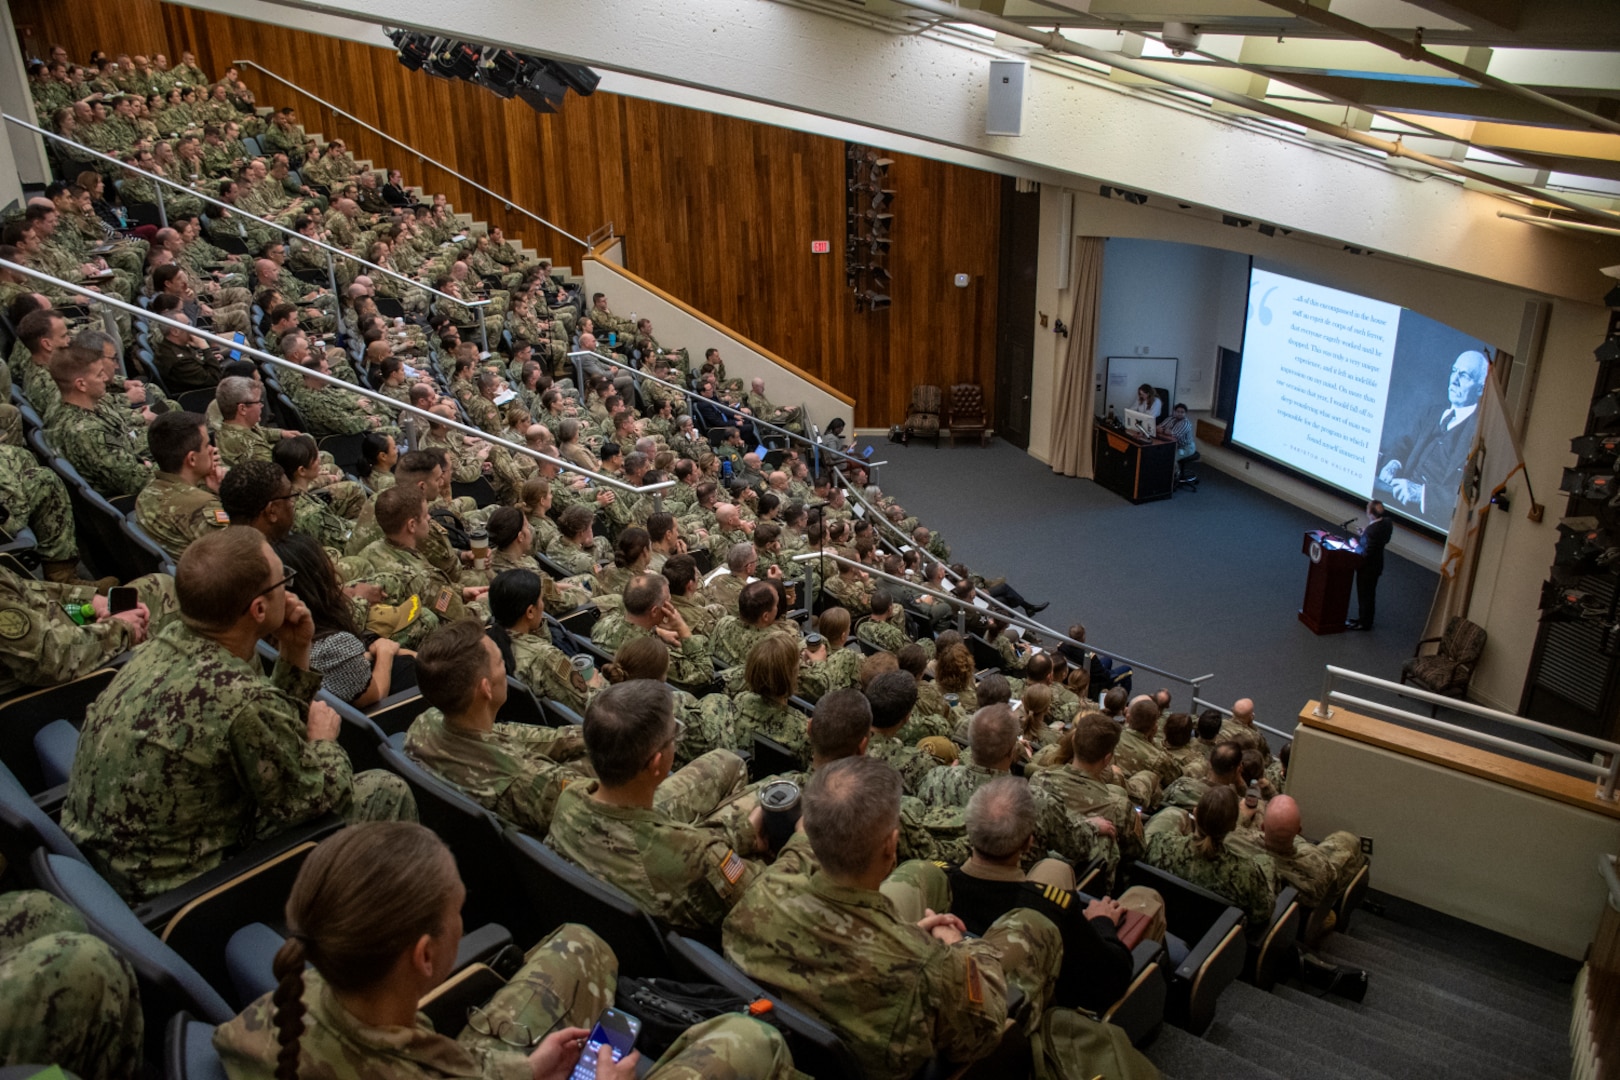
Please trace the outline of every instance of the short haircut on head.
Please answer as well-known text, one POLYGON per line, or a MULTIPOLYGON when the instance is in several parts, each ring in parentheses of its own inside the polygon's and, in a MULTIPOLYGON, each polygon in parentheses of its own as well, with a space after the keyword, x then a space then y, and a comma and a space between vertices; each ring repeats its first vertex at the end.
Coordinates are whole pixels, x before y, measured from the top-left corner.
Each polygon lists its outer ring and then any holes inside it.
POLYGON ((666 684, 650 680, 632 680, 607 688, 591 699, 586 710, 582 732, 588 756, 602 784, 608 787, 622 787, 640 774, 654 754, 671 739, 674 725, 674 696, 666 684))
POLYGON ((183 552, 177 566, 175 582, 176 597, 182 618, 188 627, 204 632, 222 632, 233 626, 244 616, 256 597, 264 590, 270 569, 268 541, 256 530, 239 524, 199 536, 183 552))
POLYGON ((1131 729, 1142 734, 1150 734, 1156 729, 1160 713, 1158 706, 1152 697, 1141 697, 1129 704, 1126 713, 1126 722, 1131 729))
POLYGON ((873 726, 881 730, 893 729, 904 723, 915 707, 918 697, 917 681, 910 673, 898 670, 877 676, 865 690, 865 694, 871 705, 873 726))
POLYGON ((374 507, 376 522, 386 537, 400 534, 408 524, 419 517, 426 503, 422 492, 413 487, 397 484, 378 495, 374 507))
POLYGON ((220 407, 222 418, 226 420, 235 419, 241 405, 247 402, 260 400, 265 391, 253 378, 232 375, 222 379, 216 389, 216 400, 220 407))
POLYGON ((395 474, 396 484, 405 484, 416 485, 427 479, 435 469, 442 467, 442 457, 435 451, 417 449, 401 454, 395 466, 395 474))
POLYGON ((662 575, 666 580, 672 595, 684 595, 688 585, 698 578, 699 572, 695 558, 689 554, 683 553, 671 556, 664 563, 662 575))
POLYGON ((482 642, 486 636, 483 627, 475 620, 463 619, 442 625, 428 636, 416 652, 417 683, 425 700, 446 715, 456 715, 466 710, 472 702, 479 680, 487 676, 489 670, 484 662, 482 642))
POLYGON ((884 589, 880 588, 874 591, 870 603, 871 615, 880 616, 887 614, 893 605, 892 596, 884 589))
POLYGON ((977 682, 975 697, 977 704, 981 707, 986 705, 1010 702, 1012 695, 1010 682, 1001 674, 990 674, 977 682))
POLYGON ((1101 700, 1103 710, 1111 716, 1117 716, 1124 710, 1127 700, 1126 691, 1120 687, 1113 687, 1106 692, 1101 700))
POLYGON ((757 555, 752 542, 740 542, 729 549, 727 557, 727 568, 735 574, 744 572, 750 564, 757 562, 757 555))
POLYGON ((859 691, 846 688, 825 693, 816 703, 810 723, 809 739, 813 756, 823 762, 855 756, 860 750, 862 740, 868 737, 872 729, 873 712, 867 697, 859 691))
POLYGON ((969 724, 969 745, 974 764, 984 768, 998 766, 1007 760, 1016 746, 1020 727, 1017 717, 1008 704, 996 704, 977 709, 969 724))
POLYGON ((1211 752, 1210 765, 1213 775, 1229 776, 1238 774, 1241 768, 1244 750, 1237 743, 1225 742, 1217 745, 1211 752))
POLYGON ((231 468, 220 485, 219 495, 222 507, 233 523, 247 525, 262 515, 274 499, 290 489, 290 483, 281 469, 271 461, 249 459, 231 468))
POLYGON ((1224 718, 1219 710, 1211 708, 1203 711, 1199 714, 1196 727, 1199 738, 1210 742, 1215 739, 1224 723, 1224 718))
POLYGON ((162 472, 173 474, 181 470, 188 455, 201 450, 208 440, 203 430, 206 426, 206 417, 197 413, 181 411, 161 413, 148 427, 148 446, 155 463, 162 472))
POLYGON ((623 591, 623 599, 627 615, 644 616, 663 603, 669 594, 669 582, 660 574, 641 573, 633 576, 626 584, 623 591))
POLYGON ((1170 713, 1164 719, 1164 740, 1167 747, 1178 748, 1186 745, 1190 742, 1193 731, 1193 724, 1192 717, 1186 713, 1170 713))
POLYGON ((738 615, 744 622, 755 623, 766 614, 774 611, 777 605, 777 598, 774 590, 766 581, 756 581, 745 585, 738 596, 738 615))
POLYGON ((1027 846, 1036 829, 1037 821, 1036 803, 1025 779, 1008 775, 991 780, 975 791, 969 800, 964 816, 964 822, 970 845, 975 852, 996 859, 1005 858, 1020 852, 1027 846))
POLYGON ((1042 652, 1030 656, 1026 662, 1025 671, 1027 680, 1033 682, 1044 681, 1053 669, 1053 663, 1049 654, 1042 652))
POLYGON ((852 623, 848 609, 836 605, 825 609, 819 617, 817 626, 823 637, 830 641, 847 637, 852 623))
POLYGON ((1086 713, 1078 719, 1072 732, 1074 758, 1087 765, 1096 765, 1115 750, 1120 739, 1120 726, 1111 718, 1103 713, 1086 713))
POLYGON ((49 369, 51 377, 60 390, 70 387, 74 381, 87 375, 101 360, 100 353, 70 346, 52 355, 49 369))
POLYGON ((902 647, 896 655, 900 669, 910 672, 915 677, 920 677, 926 669, 928 661, 927 653, 920 645, 913 643, 902 647))
POLYGON ((903 784, 899 773, 886 763, 863 755, 844 758, 815 771, 803 795, 803 820, 813 850, 822 867, 835 875, 853 876, 866 872, 898 825, 903 784))

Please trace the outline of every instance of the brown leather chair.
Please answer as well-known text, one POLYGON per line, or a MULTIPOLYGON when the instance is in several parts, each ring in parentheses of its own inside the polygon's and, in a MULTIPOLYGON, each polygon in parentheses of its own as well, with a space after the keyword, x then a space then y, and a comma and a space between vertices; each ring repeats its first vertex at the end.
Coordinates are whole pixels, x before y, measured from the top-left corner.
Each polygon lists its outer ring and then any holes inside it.
MULTIPOLYGON (((1413 657, 1403 664, 1400 682, 1449 697, 1464 698, 1473 672, 1486 644, 1487 634, 1483 628, 1462 616, 1453 616, 1449 621, 1442 636, 1438 638, 1426 638, 1419 642, 1413 657), (1424 647, 1431 644, 1437 646, 1434 652, 1425 654, 1424 647)), ((1437 708, 1431 707, 1431 714, 1436 714, 1437 708)))
POLYGON ((949 425, 949 431, 952 447, 959 435, 977 434, 982 447, 988 444, 990 431, 985 413, 984 392, 978 384, 963 383, 951 386, 949 425))
POLYGON ((943 397, 941 389, 934 385, 918 385, 913 388, 904 427, 907 438, 931 437, 937 449, 939 443, 943 397))

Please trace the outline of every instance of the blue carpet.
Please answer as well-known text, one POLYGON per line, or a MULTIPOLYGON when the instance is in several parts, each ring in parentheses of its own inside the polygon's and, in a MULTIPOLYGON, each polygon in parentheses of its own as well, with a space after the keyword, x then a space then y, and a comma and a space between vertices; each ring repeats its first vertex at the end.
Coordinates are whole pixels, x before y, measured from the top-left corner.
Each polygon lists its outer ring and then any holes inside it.
MULTIPOLYGON (((1086 624, 1090 644, 1189 678, 1214 672, 1203 696, 1226 705, 1243 696, 1255 699, 1259 720, 1288 731, 1306 701, 1320 696, 1323 667, 1330 663, 1394 680, 1422 634, 1438 575, 1391 554, 1379 588, 1378 626, 1374 632, 1316 636, 1297 619, 1308 565, 1300 544, 1304 531, 1333 525, 1249 485, 1204 466, 1200 491, 1137 507, 1093 482, 1064 477, 1011 445, 997 441, 988 448, 879 445, 873 457, 891 463, 879 471, 883 489, 943 534, 954 555, 987 577, 1004 576, 1030 600, 1052 602, 1039 619, 1062 632, 1075 620, 1086 624)), ((1170 682, 1175 708, 1187 705, 1187 688, 1170 682)), ((1165 680, 1140 674, 1134 689, 1154 689, 1165 680)))

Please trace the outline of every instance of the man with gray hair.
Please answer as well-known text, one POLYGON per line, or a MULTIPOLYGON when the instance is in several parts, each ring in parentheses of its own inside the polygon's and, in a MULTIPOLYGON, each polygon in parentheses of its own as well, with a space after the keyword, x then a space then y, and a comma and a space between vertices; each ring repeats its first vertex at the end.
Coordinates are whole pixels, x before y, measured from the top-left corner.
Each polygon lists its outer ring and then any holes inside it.
POLYGON ((1053 996, 1053 1004, 1102 1012, 1121 997, 1131 982, 1134 966, 1130 950, 1118 940, 1117 927, 1127 908, 1109 898, 1088 900, 1074 892, 1071 875, 1066 888, 1021 872, 1020 859, 1034 846, 1037 806, 1026 780, 1008 775, 987 782, 974 793, 967 807, 966 826, 972 854, 965 866, 947 872, 952 891, 951 912, 961 918, 971 933, 982 933, 1011 910, 1030 909, 1042 913, 1058 927, 1063 937, 1063 964, 1053 996))
POLYGON ((902 786, 899 774, 883 762, 856 755, 816 770, 802 796, 804 835, 790 839, 776 865, 761 874, 730 912, 722 926, 725 956, 756 981, 829 1023, 843 1035, 870 1076, 909 1076, 937 1056, 951 1069, 985 1058, 999 1045, 1007 1018, 1007 987, 1018 986, 1031 1008, 1023 1018, 1027 1029, 1040 1020, 1062 961, 1061 935, 1048 917, 1028 908, 1014 908, 988 925, 980 939, 965 939, 961 920, 943 912, 951 901, 944 873, 932 863, 913 861, 896 866, 902 786), (818 865, 786 855, 799 853, 807 840, 818 865))
POLYGON ((704 591, 708 603, 722 607, 728 614, 737 614, 739 597, 744 587, 755 579, 754 575, 758 565, 758 555, 752 541, 735 543, 727 552, 725 566, 711 574, 705 581, 704 591))

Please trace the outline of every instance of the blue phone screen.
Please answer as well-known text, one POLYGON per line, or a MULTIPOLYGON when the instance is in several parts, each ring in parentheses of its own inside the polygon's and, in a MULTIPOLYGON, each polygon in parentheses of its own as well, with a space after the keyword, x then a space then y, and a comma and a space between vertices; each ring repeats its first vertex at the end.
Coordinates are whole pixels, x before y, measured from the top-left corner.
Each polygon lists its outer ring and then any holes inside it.
POLYGON ((621 1060, 632 1048, 635 1036, 633 1032, 610 1031, 598 1023, 594 1028, 569 1080, 596 1080, 596 1065, 601 1048, 605 1045, 611 1046, 613 1061, 621 1060))

